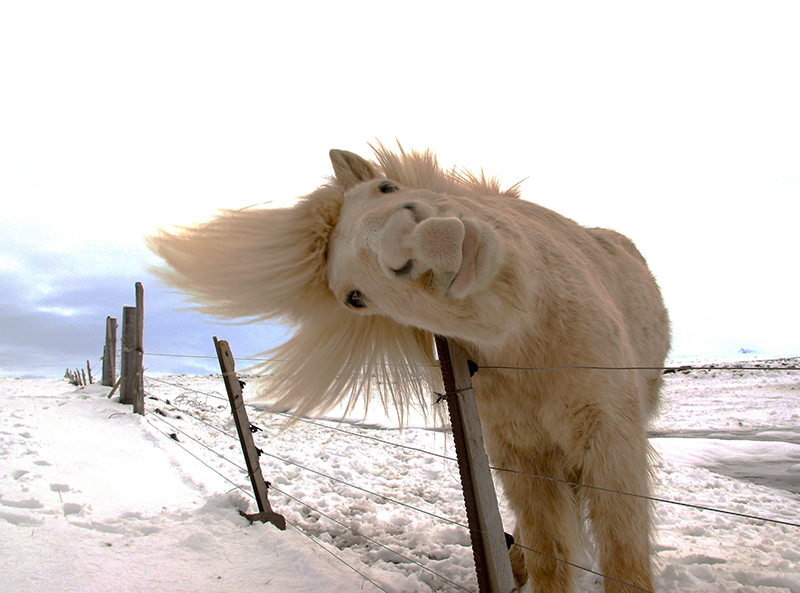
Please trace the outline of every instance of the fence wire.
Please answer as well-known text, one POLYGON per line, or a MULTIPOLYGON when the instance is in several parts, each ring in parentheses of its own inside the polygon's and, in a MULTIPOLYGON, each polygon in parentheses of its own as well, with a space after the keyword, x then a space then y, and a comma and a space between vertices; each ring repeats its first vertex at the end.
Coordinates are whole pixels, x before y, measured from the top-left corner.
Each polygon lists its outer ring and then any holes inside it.
MULTIPOLYGON (((418 567, 464 591, 469 590, 417 561, 402 554, 369 536, 333 518, 311 505, 293 496, 277 487, 270 485, 269 489, 273 490, 354 534, 388 551, 401 559, 418 567)), ((245 468, 168 421, 162 416, 153 416, 173 430, 175 435, 180 434, 189 439, 223 460, 241 472, 249 479, 250 475, 245 468)), ((180 446, 185 451, 235 487, 251 497, 255 498, 251 493, 208 464, 202 459, 190 451, 171 435, 159 429, 148 420, 149 424, 159 432, 180 446)), ((361 489, 359 487, 315 471, 279 457, 273 456, 283 462, 320 475, 334 481, 339 481, 350 487, 361 489)), ((190 414, 186 414, 237 442, 238 437, 221 430, 190 414)), ((338 558, 350 568, 379 588, 385 590, 342 559, 338 558)), ((381 495, 374 494, 394 503, 400 504, 418 512, 429 514, 412 506, 403 504, 381 495)), ((309 537, 315 537, 301 529, 296 523, 288 521, 294 527, 309 537)), ((446 522, 447 518, 432 516, 446 522)), ((177 408, 173 408, 185 413, 187 411, 177 408)), ((259 455, 264 452, 259 450, 259 455)), ((454 523, 462 527, 466 526, 454 523)))
MULTIPOLYGON (((596 370, 611 371, 660 370, 667 374, 671 373, 699 371, 799 371, 800 367, 794 366, 690 365, 651 367, 566 366, 560 367, 524 367, 487 365, 477 368, 498 370, 529 371, 596 370)), ((551 477, 495 467, 490 467, 494 472, 510 472, 528 476, 532 478, 560 482, 574 486, 647 499, 659 503, 677 505, 690 508, 798 528, 800 523, 774 519, 679 501, 629 493, 571 482, 551 477)), ((260 454, 266 455, 284 463, 396 504, 463 528, 467 526, 349 483, 259 449, 260 454)), ((398 448, 455 462, 455 458, 429 451, 346 430, 304 418, 294 418, 316 427, 398 448)), ((273 486, 275 491, 359 536, 393 553, 461 589, 466 589, 429 569, 420 563, 406 557, 361 533, 339 522, 312 506, 273 486)), ((564 560, 527 547, 515 542, 518 547, 601 577, 615 581, 641 591, 647 590, 564 560)), ((292 526, 380 590, 386 590, 332 552, 313 536, 291 522, 292 526)), ((148 379, 191 393, 228 402, 226 398, 217 393, 205 392, 152 377, 148 379)), ((164 419, 158 418, 166 424, 228 462, 246 475, 246 470, 164 419)), ((180 408, 175 408, 185 413, 193 419, 237 441, 237 437, 180 408)), ((243 488, 204 462, 177 441, 170 439, 237 488, 247 493, 243 488)), ((288 418, 293 418, 290 414, 265 410, 257 410, 288 418)), ((272 360, 260 358, 241 358, 239 359, 266 363, 272 360)), ((184 355, 156 354, 147 354, 153 356, 167 356, 180 357, 184 355)), ((201 356, 187 356, 191 358, 216 358, 201 356)))
MULTIPOLYGON (((769 518, 752 514, 736 512, 709 506, 640 494, 631 493, 573 482, 547 476, 498 467, 490 466, 490 469, 496 472, 505 472, 528 476, 532 478, 558 482, 578 487, 644 499, 659 503, 687 507, 702 511, 713 512, 741 518, 800 528, 800 523, 769 518)), ((320 428, 345 434, 357 438, 374 441, 401 449, 408 450, 453 462, 458 462, 455 458, 418 448, 412 447, 330 426, 304 418, 294 418, 300 421, 320 428)), ((155 379, 158 382, 201 395, 228 401, 220 395, 200 391, 164 381, 155 379)), ((247 406, 255 410, 289 418, 293 418, 291 414, 261 409, 247 406)), ((279 458, 283 463, 293 463, 279 458)), ((758 370, 772 370, 759 367, 758 370)), ((319 474, 324 477, 330 477, 323 474, 319 474)), ((352 484, 348 485, 358 488, 352 484)))

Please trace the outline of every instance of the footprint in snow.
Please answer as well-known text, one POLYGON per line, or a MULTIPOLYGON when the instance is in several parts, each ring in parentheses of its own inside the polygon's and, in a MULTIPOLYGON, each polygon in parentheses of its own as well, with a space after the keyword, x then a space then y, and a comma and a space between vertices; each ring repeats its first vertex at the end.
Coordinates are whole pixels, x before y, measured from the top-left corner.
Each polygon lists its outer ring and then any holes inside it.
POLYGON ((14 508, 37 509, 43 508, 43 505, 39 501, 32 498, 30 499, 17 501, 11 500, 6 500, 0 497, 0 505, 7 507, 14 508))

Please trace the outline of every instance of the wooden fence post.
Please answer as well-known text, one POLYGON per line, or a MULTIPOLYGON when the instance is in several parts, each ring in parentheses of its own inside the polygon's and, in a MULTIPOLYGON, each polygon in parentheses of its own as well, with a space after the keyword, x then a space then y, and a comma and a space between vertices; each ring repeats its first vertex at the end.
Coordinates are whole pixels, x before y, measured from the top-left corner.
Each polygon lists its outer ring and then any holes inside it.
POLYGON ((143 289, 141 283, 136 282, 136 307, 124 306, 123 311, 122 340, 120 375, 120 404, 132 404, 134 413, 144 415, 143 364, 143 289))
POLYGON ((88 380, 89 384, 93 384, 93 377, 92 377, 90 361, 88 359, 87 362, 87 370, 88 380))
POLYGON ((445 388, 464 495, 480 593, 509 593, 516 590, 504 531, 499 511, 495 489, 484 445, 477 405, 471 383, 471 376, 465 351, 451 339, 436 335, 435 339, 445 388))
POLYGON ((136 307, 124 306, 122 318, 122 341, 120 361, 120 403, 125 404, 132 404, 136 385, 134 354, 136 339, 136 307))
POLYGON ((102 385, 109 386, 114 386, 116 382, 116 355, 117 333, 117 319, 109 316, 106 320, 106 331, 105 344, 103 358, 102 385))
POLYGON ((235 362, 227 341, 221 340, 213 339, 217 353, 233 416, 242 447, 249 476, 259 510, 257 514, 241 514, 251 521, 271 522, 281 530, 285 530, 286 526, 285 518, 272 510, 268 497, 268 486, 263 477, 258 456, 258 451, 254 444, 249 422, 243 400, 241 387, 235 372, 235 362))
POLYGON ((133 397, 133 412, 144 416, 144 396, 143 373, 143 337, 144 315, 144 296, 143 287, 141 282, 135 283, 136 307, 136 328, 134 358, 135 390, 133 397))

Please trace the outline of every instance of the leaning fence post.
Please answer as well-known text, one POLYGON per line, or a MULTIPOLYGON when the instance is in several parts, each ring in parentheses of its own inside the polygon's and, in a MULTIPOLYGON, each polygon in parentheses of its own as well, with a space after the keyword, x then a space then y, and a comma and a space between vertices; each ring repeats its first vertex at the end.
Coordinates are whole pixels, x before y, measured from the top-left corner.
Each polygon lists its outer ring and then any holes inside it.
POLYGON ((452 340, 437 335, 435 339, 442 373, 461 478, 480 593, 509 593, 515 589, 507 545, 491 473, 483 442, 483 438, 466 352, 452 340))
POLYGON ((252 521, 270 522, 280 529, 285 530, 286 522, 283 516, 273 512, 268 497, 268 486, 263 477, 258 456, 258 452, 253 441, 250 425, 244 405, 241 387, 235 372, 235 362, 227 341, 219 340, 215 336, 213 339, 217 353, 233 416, 243 451, 249 476, 259 510, 257 514, 241 514, 252 521))
POLYGON ((102 384, 110 387, 116 383, 116 355, 117 333, 117 319, 109 316, 106 320, 106 331, 103 359, 102 384))

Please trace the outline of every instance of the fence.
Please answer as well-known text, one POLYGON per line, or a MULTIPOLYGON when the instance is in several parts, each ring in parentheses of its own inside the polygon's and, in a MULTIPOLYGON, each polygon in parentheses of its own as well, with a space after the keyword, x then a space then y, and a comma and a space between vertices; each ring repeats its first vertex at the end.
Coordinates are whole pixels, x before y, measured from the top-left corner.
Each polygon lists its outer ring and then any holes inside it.
MULTIPOLYGON (((230 459, 231 454, 219 451, 240 440, 229 428, 226 398, 215 391, 199 390, 163 378, 147 377, 142 373, 143 392, 156 407, 146 417, 153 427, 202 462, 234 487, 252 496, 242 481, 243 476, 249 478, 253 472, 230 459), (222 445, 219 439, 230 442, 227 446, 222 445), (210 458, 218 460, 216 468, 210 458)), ((326 506, 318 501, 311 503, 302 492, 290 492, 290 480, 283 479, 280 483, 272 483, 270 490, 284 498, 277 511, 287 513, 288 524, 348 566, 378 590, 387 590, 343 558, 340 551, 352 546, 354 538, 364 543, 365 562, 369 564, 372 558, 393 558, 392 563, 407 564, 437 586, 466 591, 474 590, 474 577, 436 565, 415 554, 412 549, 397 551, 386 534, 375 534, 369 525, 362 527, 338 517, 335 510, 319 508, 326 506)), ((273 465, 267 473, 295 472, 315 476, 349 492, 421 515, 437 523, 464 530, 468 529, 462 514, 448 508, 445 512, 432 505, 410 504, 405 494, 357 485, 346 474, 338 471, 341 463, 332 460, 330 469, 319 468, 318 459, 305 460, 291 444, 282 452, 275 437, 288 414, 247 406, 260 415, 268 414, 272 420, 253 423, 251 427, 261 456, 273 465)), ((441 461, 450 466, 458 462, 453 456, 369 435, 357 427, 347 430, 323 420, 298 419, 303 426, 330 434, 330 440, 339 437, 359 440, 379 447, 384 455, 390 450, 406 455, 441 461)), ((661 497, 651 497, 657 504, 675 506, 795 529, 800 527, 800 522, 761 516, 757 514, 661 497)), ((682 373, 715 371, 766 370, 757 366, 724 367, 705 365, 700 367, 681 366, 664 368, 664 373, 682 373)), ((578 367, 544 369, 511 367, 491 367, 497 369, 531 372, 568 371, 578 367)), ((783 369, 766 369, 774 372, 797 371, 799 367, 786 365, 783 369)), ((572 564, 581 570, 606 578, 596 570, 572 564)), ((555 480, 548 476, 528 474, 531 479, 555 480)), ((509 470, 492 466, 491 471, 495 474, 509 470)), ((452 397, 458 390, 451 386, 446 389, 452 397)), ((583 489, 589 486, 565 482, 583 489)), ((621 496, 634 496, 623 492, 615 492, 621 496)), ((311 457, 320 457, 317 449, 311 457)), ((632 585, 630 590, 643 590, 632 585)))

